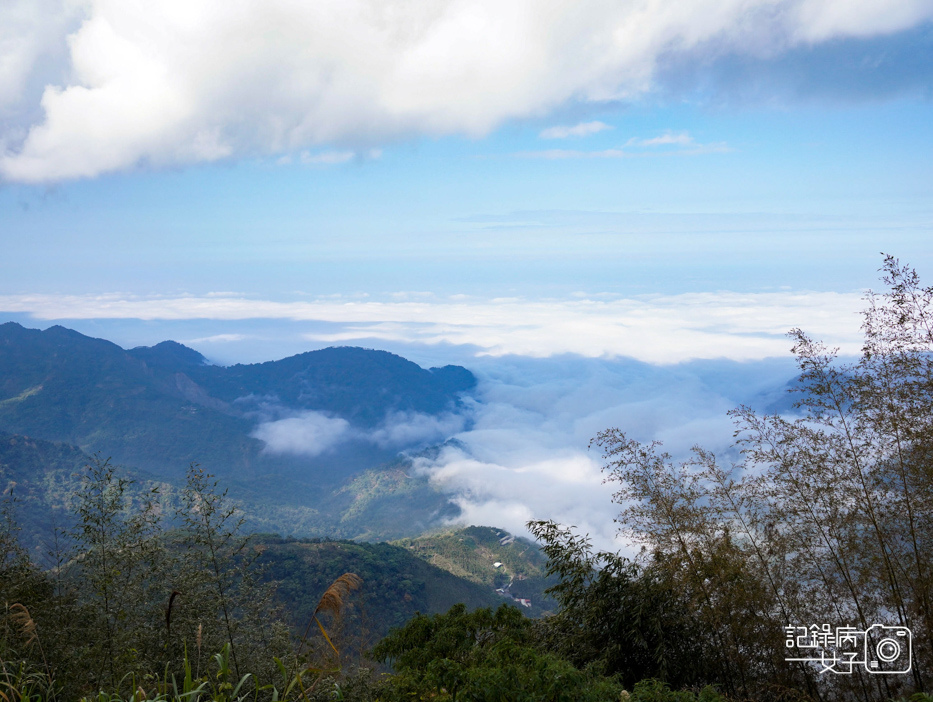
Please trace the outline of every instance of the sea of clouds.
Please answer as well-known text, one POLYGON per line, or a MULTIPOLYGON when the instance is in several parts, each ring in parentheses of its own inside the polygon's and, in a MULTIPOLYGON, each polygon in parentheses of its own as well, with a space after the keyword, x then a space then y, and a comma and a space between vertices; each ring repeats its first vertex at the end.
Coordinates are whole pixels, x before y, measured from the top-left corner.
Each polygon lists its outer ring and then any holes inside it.
POLYGON ((360 429, 341 418, 312 411, 264 410, 253 436, 264 441, 268 452, 312 457, 339 450, 349 442, 366 442, 413 455, 415 472, 424 476, 462 510, 455 523, 490 525, 527 535, 526 524, 531 519, 553 519, 589 534, 598 548, 616 549, 627 544, 616 536, 619 505, 613 501, 614 485, 606 483, 600 449, 589 444, 601 430, 616 426, 639 441, 659 440, 676 459, 685 458, 696 443, 718 453, 727 463, 738 458, 732 439, 734 425, 726 412, 744 403, 765 411, 787 407, 786 385, 794 376, 794 363, 788 358, 748 362, 722 360, 656 365, 629 359, 597 359, 566 354, 542 359, 517 356, 478 358, 469 364, 480 384, 464 401, 464 409, 435 416, 416 413, 392 413, 375 429, 360 429), (421 451, 442 444, 440 451, 421 451))
POLYGON ((472 365, 480 380, 472 407, 472 422, 468 430, 453 435, 456 441, 435 457, 416 460, 416 467, 461 508, 462 523, 494 525, 522 535, 530 519, 553 519, 590 535, 597 547, 615 550, 627 542, 616 537, 619 506, 611 499, 617 486, 606 482, 601 451, 589 443, 602 430, 615 426, 637 441, 659 440, 676 459, 685 458, 696 443, 719 454, 726 463, 738 458, 733 442, 734 424, 726 412, 743 403, 765 410, 786 406, 786 383, 794 377, 795 366, 790 358, 741 363, 732 361, 700 362, 660 366, 627 359, 591 359, 568 355, 543 359, 512 357, 491 359, 472 365))
POLYGON ((589 444, 599 431, 616 426, 638 441, 658 440, 679 460, 696 444, 715 452, 727 463, 737 459, 728 411, 744 403, 762 411, 788 410, 787 384, 797 375, 786 331, 798 325, 848 354, 858 353, 862 294, 787 292, 747 294, 715 293, 639 297, 593 296, 554 300, 444 298, 386 301, 322 301, 282 302, 223 295, 201 297, 65 296, 1 296, 0 309, 14 310, 46 325, 54 321, 131 346, 174 338, 224 362, 265 360, 338 343, 390 350, 425 367, 458 364, 473 370, 479 383, 460 409, 436 416, 413 413, 394 413, 374 428, 362 429, 339 417, 266 403, 257 404, 254 434, 272 452, 313 458, 339 451, 350 442, 365 442, 387 451, 409 451, 417 470, 460 507, 462 523, 495 525, 522 534, 529 519, 554 519, 589 533, 599 548, 618 548, 614 486, 605 482, 601 452, 589 444), (209 328, 216 332, 206 337, 185 336, 209 328), (440 445, 440 452, 422 452, 423 448, 440 445), (130 345, 119 334, 135 340, 130 345))
POLYGON ((274 454, 289 454, 298 456, 315 457, 328 452, 338 451, 343 444, 362 441, 373 444, 381 449, 400 450, 443 442, 463 429, 468 420, 466 415, 450 412, 434 415, 416 412, 392 412, 374 429, 361 429, 354 427, 344 419, 321 412, 309 410, 291 411, 280 407, 276 414, 287 416, 279 418, 262 417, 252 435, 265 443, 265 451, 274 454))
POLYGON ((794 326, 811 330, 851 354, 860 347, 859 312, 864 304, 862 292, 785 291, 745 293, 724 291, 667 295, 580 294, 548 299, 516 297, 491 299, 464 295, 400 295, 382 300, 336 296, 296 301, 271 300, 228 293, 193 296, 0 294, 0 310, 24 315, 23 322, 54 320, 77 329, 94 329, 121 344, 113 333, 132 334, 136 346, 144 333, 152 344, 170 337, 197 348, 208 357, 223 363, 267 360, 331 345, 353 345, 392 350, 422 365, 469 364, 475 357, 512 355, 544 358, 564 354, 595 358, 629 357, 657 365, 700 359, 752 360, 788 354, 786 332, 794 326), (120 325, 132 320, 143 321, 130 330, 120 325), (204 337, 203 330, 213 327, 219 332, 204 337))

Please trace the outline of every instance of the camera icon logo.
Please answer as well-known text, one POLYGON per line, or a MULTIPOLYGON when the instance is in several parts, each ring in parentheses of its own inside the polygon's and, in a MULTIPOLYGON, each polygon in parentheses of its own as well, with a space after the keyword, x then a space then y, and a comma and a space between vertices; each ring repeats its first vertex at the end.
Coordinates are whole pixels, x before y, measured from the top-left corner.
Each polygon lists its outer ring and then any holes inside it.
POLYGON ((869 673, 905 673, 910 672, 912 663, 912 633, 907 627, 875 624, 865 631, 865 667, 869 673))

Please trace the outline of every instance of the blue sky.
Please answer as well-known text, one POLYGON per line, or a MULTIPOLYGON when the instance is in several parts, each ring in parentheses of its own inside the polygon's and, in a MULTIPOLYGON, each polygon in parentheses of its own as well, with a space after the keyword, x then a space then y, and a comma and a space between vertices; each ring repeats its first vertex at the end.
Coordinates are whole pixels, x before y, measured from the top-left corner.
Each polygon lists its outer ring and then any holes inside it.
MULTIPOLYGON (((711 309, 704 334, 721 334, 721 355, 740 358, 777 354, 773 340, 788 311, 800 310, 801 324, 848 314, 850 331, 830 325, 819 331, 844 344, 854 344, 858 294, 875 283, 882 249, 927 271, 933 219, 933 3, 920 1, 847 3, 837 0, 755 3, 681 3, 670 13, 655 3, 401 3, 387 2, 319 3, 312 9, 286 2, 126 3, 15 0, 0 11, 0 238, 0 307, 8 317, 42 326, 58 319, 129 345, 159 341, 159 334, 208 341, 202 350, 221 361, 254 360, 338 340, 388 344, 462 344, 471 351, 544 355, 581 350, 548 337, 508 342, 530 305, 553 304, 560 336, 605 327, 605 320, 578 312, 583 302, 638 305, 642 316, 665 316, 651 301, 661 295, 683 310, 666 343, 682 350, 643 359, 665 361, 717 355, 716 343, 696 344, 680 333, 711 309), (494 333, 424 335, 414 322, 442 323, 452 300, 497 317, 494 333), (369 325, 358 310, 264 314, 261 303, 316 303, 396 305, 397 314, 375 309, 369 325), (765 340, 754 349, 734 350, 737 335, 765 340)), ((595 343, 592 355, 629 355, 630 343, 595 343)))

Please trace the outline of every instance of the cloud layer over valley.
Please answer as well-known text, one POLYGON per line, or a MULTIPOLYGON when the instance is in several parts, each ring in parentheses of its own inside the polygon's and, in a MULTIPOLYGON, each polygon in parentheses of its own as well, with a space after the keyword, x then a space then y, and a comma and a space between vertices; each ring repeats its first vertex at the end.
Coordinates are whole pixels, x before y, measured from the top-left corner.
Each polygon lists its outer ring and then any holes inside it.
POLYGON ((269 418, 261 420, 251 436, 264 442, 266 451, 270 453, 314 457, 329 451, 338 450, 341 444, 352 441, 361 441, 371 443, 382 449, 410 449, 432 443, 441 442, 464 428, 466 417, 448 412, 437 416, 414 412, 396 412, 389 414, 379 426, 369 431, 353 427, 345 419, 330 416, 321 412, 305 410, 293 413, 280 409, 278 413, 291 414, 282 418, 269 418))
POLYGON ((402 355, 425 348, 432 364, 459 363, 475 355, 521 355, 542 357, 568 353, 594 358, 624 356, 652 363, 676 363, 693 359, 727 358, 742 361, 786 355, 789 347, 785 334, 792 326, 819 331, 821 338, 851 354, 857 352, 862 296, 857 293, 805 292, 741 293, 717 292, 629 297, 579 294, 568 299, 534 300, 515 298, 438 297, 428 294, 383 301, 332 298, 285 302, 220 294, 198 297, 0 295, 0 310, 26 314, 37 320, 66 320, 70 326, 81 320, 144 320, 163 323, 162 339, 170 334, 183 342, 187 337, 170 329, 187 321, 216 320, 223 323, 224 333, 196 337, 203 354, 226 363, 245 359, 235 351, 263 341, 250 331, 262 320, 274 321, 292 337, 271 339, 270 348, 247 360, 267 360, 276 352, 279 356, 329 345, 358 345, 399 350, 402 355))
POLYGON ((334 298, 287 302, 219 294, 200 297, 52 296, 0 297, 0 307, 39 319, 117 325, 136 318, 150 334, 187 340, 176 332, 196 328, 200 335, 187 341, 210 359, 227 352, 225 362, 269 359, 274 348, 280 356, 339 343, 388 349, 426 367, 456 363, 472 370, 480 383, 458 412, 441 414, 393 413, 369 428, 355 426, 341 417, 256 400, 254 437, 264 442, 266 451, 312 461, 333 458, 354 445, 378 449, 385 457, 407 450, 417 471, 460 507, 462 522, 498 526, 520 534, 529 519, 552 518, 590 533, 598 547, 617 548, 613 486, 604 484, 599 450, 587 446, 600 430, 616 426, 638 441, 660 440, 673 455, 683 458, 699 443, 728 460, 735 458, 729 410, 743 403, 769 412, 789 409, 786 385, 796 375, 786 331, 796 325, 850 354, 859 351, 860 293, 717 293, 633 297, 582 295, 560 300, 492 299, 407 294, 384 300, 334 298))
POLYGON ((343 419, 311 411, 292 412, 267 406, 252 436, 265 442, 267 452, 311 458, 344 450, 354 441, 412 455, 414 474, 427 476, 433 486, 459 507, 461 514, 453 523, 492 525, 523 535, 530 519, 554 519, 590 534, 599 548, 629 547, 616 537, 617 506, 612 502, 613 486, 604 483, 599 449, 588 445, 599 431, 616 426, 638 441, 660 440, 676 458, 685 458, 693 445, 700 444, 730 461, 737 457, 732 442, 733 424, 726 412, 743 403, 767 411, 785 411, 791 406, 785 387, 794 374, 794 363, 788 358, 743 363, 720 360, 661 366, 625 359, 608 360, 567 355, 541 359, 514 356, 477 358, 470 365, 480 381, 459 414, 394 413, 373 430, 354 427, 343 419))
POLYGON ((726 413, 741 403, 765 410, 788 409, 786 384, 794 375, 794 364, 787 359, 751 363, 705 362, 662 367, 626 360, 609 361, 566 356, 548 359, 506 358, 480 360, 473 368, 480 379, 469 430, 459 433, 437 456, 416 459, 415 466, 460 507, 462 523, 492 525, 523 534, 527 520, 548 518, 573 525, 592 536, 597 547, 614 549, 623 545, 616 537, 618 506, 612 503, 613 486, 604 482, 599 448, 588 448, 590 440, 601 430, 616 426, 638 441, 660 440, 675 457, 684 458, 697 443, 729 460, 737 458, 732 443, 733 423, 726 413))

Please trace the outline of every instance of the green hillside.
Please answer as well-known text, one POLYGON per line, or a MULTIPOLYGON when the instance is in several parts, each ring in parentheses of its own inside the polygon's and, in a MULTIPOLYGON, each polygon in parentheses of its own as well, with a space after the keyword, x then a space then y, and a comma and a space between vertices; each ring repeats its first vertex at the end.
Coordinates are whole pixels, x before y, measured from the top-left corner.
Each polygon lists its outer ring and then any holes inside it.
POLYGON ((556 579, 545 577, 547 558, 532 541, 514 536, 503 530, 484 526, 470 527, 397 540, 393 543, 424 560, 452 574, 492 590, 505 590, 499 595, 531 601, 531 607, 526 609, 531 616, 538 616, 555 608, 557 604, 544 594, 544 590, 557 583, 556 579))
MULTIPOLYGON (((304 353, 277 361, 227 367, 203 365, 189 366, 185 372, 217 400, 230 403, 242 398, 275 396, 278 402, 289 407, 329 412, 360 426, 375 427, 390 412, 440 413, 455 403, 458 393, 472 389, 476 379, 464 368, 450 366, 426 370, 414 363, 389 352, 350 347, 338 347, 304 353)), ((141 354, 141 350, 131 350, 130 354, 141 354)))
MULTIPOLYGON (((409 458, 399 458, 391 463, 371 468, 335 486, 327 486, 285 475, 272 475, 254 483, 222 480, 245 517, 247 528, 252 531, 334 539, 389 540, 417 534, 435 527, 442 520, 457 516, 458 509, 423 476, 414 475, 409 458), (285 502, 280 495, 283 484, 295 496, 309 495, 310 499, 285 502)), ((67 526, 71 520, 69 510, 71 497, 80 486, 80 472, 92 458, 75 446, 17 435, 0 434, 0 487, 7 496, 12 488, 16 516, 22 528, 21 539, 40 564, 53 539, 53 529, 67 526)), ((182 481, 173 476, 163 480, 145 471, 121 466, 119 474, 136 482, 141 490, 157 487, 168 509, 173 509, 182 481)))
MULTIPOLYGON (((471 608, 497 605, 502 600, 485 584, 458 577, 401 547, 385 543, 363 543, 346 540, 284 538, 260 533, 250 539, 269 580, 281 581, 277 588, 291 624, 296 628, 305 625, 324 590, 344 572, 354 572, 364 579, 364 587, 355 597, 350 621, 366 627, 374 642, 386 634, 391 627, 403 625, 415 612, 440 613, 461 601, 471 608)), ((75 447, 16 435, 1 435, 0 440, 0 484, 8 507, 10 490, 14 498, 13 516, 20 527, 20 537, 38 564, 51 567, 46 553, 53 539, 52 527, 67 528, 75 520, 72 512, 75 496, 81 489, 84 466, 92 459, 75 447)), ((378 529, 379 517, 367 518, 367 507, 374 501, 393 499, 392 489, 376 489, 380 480, 396 481, 395 498, 411 502, 411 496, 424 486, 405 486, 404 470, 399 465, 380 474, 375 472, 359 482, 370 490, 348 490, 344 496, 350 504, 342 520, 340 513, 317 513, 319 532, 340 531, 340 523, 356 525, 343 528, 350 533, 368 523, 370 531, 378 529)), ((156 481, 139 472, 119 468, 118 475, 135 481, 127 493, 129 509, 137 496, 158 487, 164 515, 171 515, 179 505, 180 486, 156 481)), ((263 522, 261 502, 239 502, 249 528, 263 522)), ((396 520, 412 513, 398 507, 396 520)))
MULTIPOLYGON (((366 432, 387 419, 413 412, 431 414, 458 410, 461 395, 476 384, 468 370, 452 366, 428 370, 388 352, 343 347, 315 351, 268 363, 222 367, 209 365, 201 354, 173 341, 127 351, 105 340, 94 339, 56 325, 42 332, 9 322, 0 326, 0 433, 30 437, 36 453, 10 452, 5 460, 7 478, 45 496, 34 504, 36 525, 54 516, 54 481, 61 462, 83 463, 79 454, 98 454, 153 482, 166 483, 168 492, 194 462, 221 479, 244 509, 254 530, 336 538, 388 539, 414 535, 456 515, 457 510, 423 478, 413 476, 398 452, 405 446, 383 446, 365 439, 366 432), (259 422, 311 410, 346 420, 354 430, 338 449, 312 456, 268 453, 263 442, 251 436, 259 422), (68 444, 68 459, 56 457, 55 443, 68 444)), ((28 527, 26 537, 34 544, 42 540, 40 527, 28 527)))
MULTIPOLYGON (((293 534, 303 536, 374 541, 390 540, 422 533, 459 514, 459 509, 449 501, 447 496, 432 486, 427 477, 412 475, 410 459, 401 457, 390 463, 379 465, 355 475, 335 486, 301 482, 290 476, 282 476, 293 495, 310 495, 306 501, 295 499, 285 503, 277 490, 262 483, 244 485, 233 483, 230 493, 244 509, 250 530, 260 532, 293 534)), ((278 476, 269 476, 270 481, 276 481, 278 476)))
POLYGON ((179 476, 190 462, 200 461, 216 472, 241 473, 249 469, 260 455, 262 443, 249 437, 252 422, 201 400, 172 368, 154 369, 109 341, 90 338, 59 326, 43 331, 26 329, 12 322, 0 326, 0 426, 8 432, 76 445, 89 454, 100 451, 118 462, 179 476))
POLYGON ((7 504, 20 527, 20 539, 38 563, 43 563, 47 544, 53 540, 53 531, 70 523, 71 517, 69 513, 71 497, 80 485, 78 473, 89 458, 76 447, 61 443, 48 442, 21 436, 0 434, 0 488, 7 504))
POLYGON ((416 613, 442 613, 461 601, 470 609, 499 605, 502 600, 491 589, 454 575, 415 556, 403 548, 386 543, 363 543, 347 541, 298 540, 262 535, 254 538, 253 544, 261 553, 259 563, 264 569, 265 579, 278 582, 277 591, 292 626, 297 632, 303 630, 326 588, 343 573, 352 572, 362 577, 363 587, 351 597, 351 606, 344 618, 344 630, 347 636, 363 636, 368 644, 379 640, 393 627, 401 626, 416 613))
POLYGON ((393 459, 395 452, 364 443, 346 446, 339 458, 331 456, 308 458, 263 453, 264 443, 250 436, 257 422, 257 409, 265 402, 289 411, 316 410, 345 419, 354 426, 370 428, 394 413, 416 412, 434 414, 458 407, 460 394, 475 386, 475 379, 468 370, 452 366, 427 370, 389 352, 343 347, 310 352, 273 362, 229 367, 212 366, 198 353, 172 341, 126 351, 116 345, 56 325, 44 331, 25 328, 13 322, 0 325, 0 430, 72 444, 91 454, 99 451, 121 463, 142 468, 162 476, 182 474, 189 463, 197 461, 216 474, 247 481, 281 471, 333 481, 353 472, 393 459))

